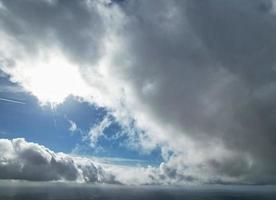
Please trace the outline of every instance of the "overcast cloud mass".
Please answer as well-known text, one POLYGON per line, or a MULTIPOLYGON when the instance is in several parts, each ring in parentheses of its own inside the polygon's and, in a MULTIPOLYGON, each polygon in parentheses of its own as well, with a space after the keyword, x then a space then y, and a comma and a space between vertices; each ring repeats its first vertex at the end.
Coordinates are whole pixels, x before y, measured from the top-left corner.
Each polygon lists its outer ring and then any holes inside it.
MULTIPOLYGON (((276 36, 276 15, 274 0, 177 0, 173 1, 137 0, 114 1, 102 0, 89 1, 43 0, 36 1, 32 0, 1 0, 0 7, 0 69, 10 76, 11 81, 20 85, 28 92, 38 98, 42 105, 50 102, 59 104, 70 94, 99 107, 105 107, 109 112, 124 128, 132 147, 147 152, 160 146, 165 163, 155 168, 131 169, 140 171, 139 176, 126 180, 122 172, 114 166, 111 170, 113 175, 102 182, 111 182, 115 180, 119 182, 130 183, 134 180, 138 183, 145 184, 194 182, 219 183, 276 184, 276 179, 276 36)), ((84 164, 65 155, 56 154, 41 146, 18 139, 12 141, 0 140, 0 152, 8 152, 0 157, 0 178, 15 178, 33 180, 76 180, 83 179, 94 182, 99 181, 99 169, 91 162, 84 164), (41 168, 45 169, 45 174, 40 174, 41 168)), ((95 139, 102 133, 93 131, 90 136, 95 139)))

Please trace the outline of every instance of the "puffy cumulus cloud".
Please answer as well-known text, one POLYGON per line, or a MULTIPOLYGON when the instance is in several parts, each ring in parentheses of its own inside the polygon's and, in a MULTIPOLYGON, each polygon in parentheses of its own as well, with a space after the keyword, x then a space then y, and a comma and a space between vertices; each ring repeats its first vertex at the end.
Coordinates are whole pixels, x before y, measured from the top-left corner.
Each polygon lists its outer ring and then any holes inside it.
POLYGON ((87 158, 75 157, 61 153, 56 153, 38 144, 28 142, 21 138, 11 140, 5 139, 0 139, 0 149, 1 153, 0 158, 0 179, 16 179, 38 181, 54 181, 58 180, 65 181, 91 182, 112 183, 116 183, 115 178, 112 174, 107 171, 99 164, 87 158))
POLYGON ((85 182, 102 183, 121 184, 136 185, 155 184, 162 185, 186 183, 193 181, 193 178, 186 177, 173 170, 163 163, 158 167, 147 167, 116 165, 109 162, 103 162, 99 159, 93 160, 89 158, 72 156, 64 153, 56 153, 43 146, 36 143, 28 142, 22 138, 11 139, 13 140, 4 139, 0 139, 0 149, 1 153, 0 158, 0 179, 14 179, 36 181, 75 181, 81 183, 85 182))
POLYGON ((204 180, 200 179, 200 180, 195 177, 191 175, 184 174, 184 171, 177 170, 174 168, 169 167, 166 163, 161 163, 159 167, 154 167, 150 166, 144 167, 122 166, 114 165, 107 168, 114 174, 116 174, 116 180, 117 180, 121 183, 128 185, 194 185, 198 184, 203 183, 204 180))
POLYGON ((0 46, 2 70, 10 75, 12 80, 20 84, 28 91, 37 96, 40 101, 61 102, 67 94, 77 95, 98 106, 106 107, 125 130, 134 143, 146 151, 160 146, 166 163, 157 170, 165 177, 171 177, 175 180, 186 179, 199 179, 205 182, 275 183, 276 179, 276 144, 275 132, 276 104, 275 51, 276 47, 275 2, 270 0, 240 0, 224 1, 217 0, 151 1, 81 1, 60 1, 49 2, 43 1, 2 1, 0 13, 1 29, 0 33, 2 38, 0 46), (46 93, 38 93, 49 84, 59 85, 62 80, 72 80, 77 83, 70 87, 66 84, 61 85, 60 90, 50 90, 46 93), (42 80, 31 71, 37 69, 37 63, 48 71, 42 80), (45 65, 60 67, 68 66, 59 71, 45 65), (61 96, 56 96, 59 91, 67 91, 61 96), (42 58, 49 62, 46 65, 42 58), (56 52, 57 58, 51 52, 56 52), (35 63, 26 61, 35 60, 35 63))

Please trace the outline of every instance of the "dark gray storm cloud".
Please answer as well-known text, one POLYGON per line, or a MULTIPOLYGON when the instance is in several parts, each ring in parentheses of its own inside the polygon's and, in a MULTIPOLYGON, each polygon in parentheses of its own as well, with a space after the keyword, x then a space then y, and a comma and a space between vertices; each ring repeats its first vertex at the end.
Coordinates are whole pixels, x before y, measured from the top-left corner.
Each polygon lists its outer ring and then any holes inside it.
POLYGON ((232 177, 248 176, 258 182, 275 181, 276 169, 275 165, 276 141, 276 108, 276 75, 275 71, 276 53, 276 16, 273 9, 273 2, 264 0, 227 1, 215 0, 189 0, 182 1, 132 1, 122 6, 128 16, 132 18, 125 28, 125 39, 128 44, 129 55, 133 61, 133 66, 127 69, 126 73, 143 102, 150 105, 151 112, 159 119, 165 123, 172 124, 176 127, 180 127, 183 133, 187 134, 208 149, 208 142, 215 140, 221 140, 227 149, 239 153, 233 158, 229 159, 225 158, 218 160, 214 158, 203 164, 213 168, 220 174, 226 174, 232 177), (143 91, 148 83, 153 83, 155 91, 149 94, 143 91), (250 162, 244 158, 245 154, 249 157, 250 162))
POLYGON ((5 30, 5 32, 16 39, 17 45, 23 45, 26 51, 32 54, 38 53, 39 49, 54 45, 62 48, 63 52, 67 54, 73 60, 79 63, 88 62, 92 63, 99 55, 100 47, 100 42, 99 42, 104 34, 104 29, 101 18, 97 9, 95 6, 89 6, 89 1, 60 0, 56 1, 38 1, 28 0, 24 1, 16 0, 14 1, 1 1, 4 8, 1 10, 0 19, 1 30, 5 30))

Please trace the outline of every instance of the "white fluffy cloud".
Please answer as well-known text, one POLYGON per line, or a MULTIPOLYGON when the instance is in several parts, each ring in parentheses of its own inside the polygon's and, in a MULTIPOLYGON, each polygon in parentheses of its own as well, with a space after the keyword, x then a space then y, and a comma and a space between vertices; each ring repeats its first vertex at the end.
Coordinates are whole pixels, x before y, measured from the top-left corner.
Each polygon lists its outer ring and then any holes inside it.
POLYGON ((23 86, 25 90, 36 96, 43 103, 61 103, 67 95, 72 94, 98 106, 106 107, 115 118, 125 129, 131 141, 144 150, 149 151, 159 146, 166 161, 158 170, 174 180, 187 179, 200 179, 206 182, 271 183, 276 183, 275 152, 276 81, 275 70, 276 28, 273 1, 267 0, 222 1, 218 0, 152 1, 121 1, 117 3, 113 1, 67 1, 61 0, 50 3, 43 1, 8 1, 2 1, 0 12, 1 38, 0 51, 1 69, 11 76, 11 80, 23 86))
POLYGON ((0 149, 1 153, 0 158, 0 179, 18 179, 38 181, 52 181, 56 180, 67 181, 92 182, 115 183, 115 177, 110 173, 104 170, 99 163, 97 163, 88 158, 75 157, 61 153, 56 153, 38 144, 28 142, 21 138, 11 140, 5 139, 0 139, 0 149))
POLYGON ((81 183, 87 182, 100 183, 125 184, 132 185, 157 184, 171 184, 190 183, 195 179, 178 174, 167 167, 163 162, 160 167, 152 167, 126 166, 103 162, 89 158, 72 156, 64 153, 56 153, 45 147, 35 143, 27 142, 23 137, 10 140, 6 139, 0 139, 0 149, 1 153, 0 158, 0 179, 13 179, 37 181, 75 181, 81 183))

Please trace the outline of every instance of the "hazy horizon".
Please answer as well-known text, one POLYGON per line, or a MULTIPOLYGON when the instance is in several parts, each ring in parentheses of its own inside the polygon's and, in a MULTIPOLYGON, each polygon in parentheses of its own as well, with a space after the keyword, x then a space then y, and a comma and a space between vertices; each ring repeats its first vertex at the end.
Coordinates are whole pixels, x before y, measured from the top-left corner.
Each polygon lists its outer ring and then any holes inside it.
POLYGON ((251 200, 259 199, 272 200, 276 198, 276 190, 275 186, 228 186, 216 185, 194 186, 183 186, 179 187, 167 186, 124 186, 120 185, 87 183, 43 182, 17 181, 10 181, 6 180, 4 181, 0 181, 0 199, 11 199, 15 200, 20 199, 35 199, 39 200, 58 199, 95 199, 93 200, 101 199, 105 199, 109 200, 114 199, 127 199, 131 200, 150 199, 156 199, 160 200, 164 199, 168 200, 185 199, 194 200, 198 199, 213 200, 226 200, 230 199, 234 200, 238 200, 242 199, 251 200))

